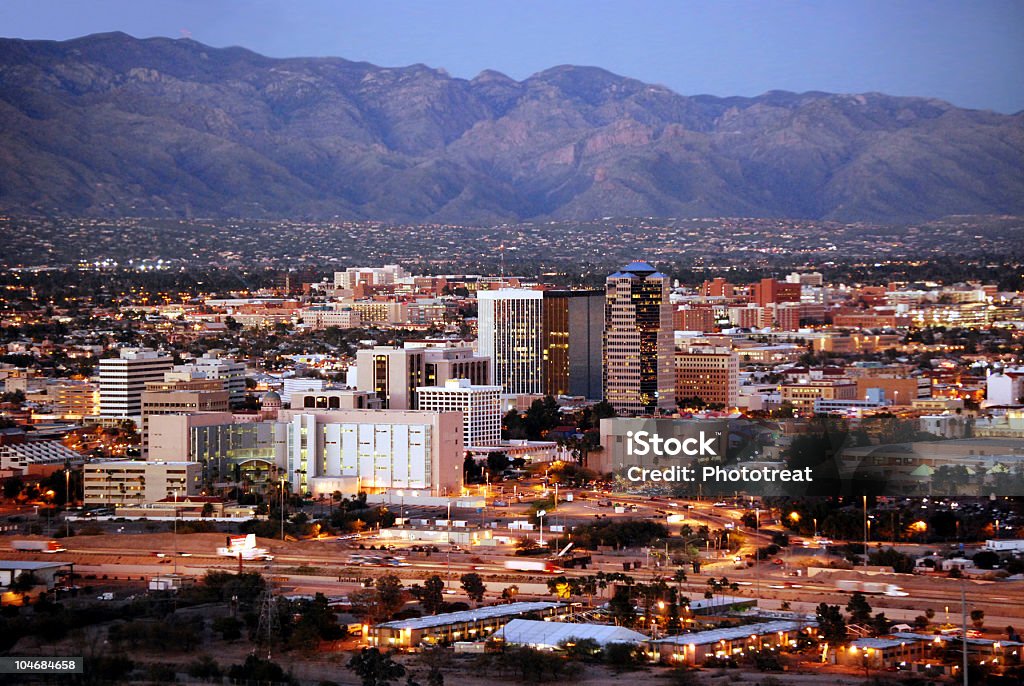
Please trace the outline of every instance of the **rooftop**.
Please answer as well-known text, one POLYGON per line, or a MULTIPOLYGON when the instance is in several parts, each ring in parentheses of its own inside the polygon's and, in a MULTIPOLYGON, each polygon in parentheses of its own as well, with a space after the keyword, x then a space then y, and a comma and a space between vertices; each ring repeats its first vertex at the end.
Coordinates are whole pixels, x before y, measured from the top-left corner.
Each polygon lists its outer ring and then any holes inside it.
POLYGON ((647 640, 647 636, 627 628, 613 625, 588 624, 584 623, 549 622, 523 619, 513 619, 493 635, 497 638, 503 638, 507 643, 531 645, 557 646, 566 641, 591 639, 600 644, 631 642, 636 643, 647 640))
POLYGON ((71 565, 73 563, 59 562, 31 561, 10 560, 0 560, 0 571, 30 571, 63 567, 71 565))
POLYGON ((660 644, 695 645, 705 645, 725 641, 730 641, 756 635, 764 635, 781 632, 797 631, 807 627, 817 627, 817 621, 807 621, 777 620, 768 622, 716 629, 677 635, 653 641, 660 644))
MULTIPOLYGON (((907 640, 928 641, 939 641, 943 642, 952 641, 960 642, 964 639, 957 635, 924 634, 909 632, 898 632, 893 634, 894 638, 907 640)), ((968 645, 983 646, 989 646, 993 643, 999 643, 1004 646, 1012 646, 1017 647, 1024 646, 1024 643, 1001 639, 967 638, 968 645)))
POLYGON ((468 610, 388 622, 378 625, 378 628, 419 630, 452 624, 470 622, 506 616, 511 616, 561 607, 562 603, 552 602, 518 602, 508 604, 491 606, 468 610))
POLYGON ((866 637, 854 640, 849 644, 853 647, 861 649, 877 649, 882 650, 902 646, 906 641, 904 640, 866 637))

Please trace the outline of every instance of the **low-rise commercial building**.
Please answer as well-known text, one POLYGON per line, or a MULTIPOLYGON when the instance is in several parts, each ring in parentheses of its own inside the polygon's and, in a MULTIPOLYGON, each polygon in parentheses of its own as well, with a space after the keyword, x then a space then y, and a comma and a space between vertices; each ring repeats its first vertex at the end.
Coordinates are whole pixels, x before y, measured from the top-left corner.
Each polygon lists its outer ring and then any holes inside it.
POLYGON ((370 645, 395 648, 407 648, 423 644, 432 645, 457 641, 474 641, 486 638, 513 619, 527 614, 544 618, 556 618, 568 613, 569 607, 561 603, 540 601, 536 602, 522 602, 484 607, 471 610, 393 621, 369 627, 363 631, 370 645))
POLYGON ((644 644, 651 657, 676 664, 700 665, 711 657, 726 658, 765 648, 795 646, 801 637, 811 638, 817 634, 817 622, 810 620, 777 620, 767 622, 729 627, 677 635, 655 640, 649 640, 644 644))
POLYGON ((96 462, 84 466, 84 504, 116 507, 158 502, 170 498, 198 495, 201 487, 202 469, 200 464, 188 462, 138 461, 123 460, 119 461, 96 462))

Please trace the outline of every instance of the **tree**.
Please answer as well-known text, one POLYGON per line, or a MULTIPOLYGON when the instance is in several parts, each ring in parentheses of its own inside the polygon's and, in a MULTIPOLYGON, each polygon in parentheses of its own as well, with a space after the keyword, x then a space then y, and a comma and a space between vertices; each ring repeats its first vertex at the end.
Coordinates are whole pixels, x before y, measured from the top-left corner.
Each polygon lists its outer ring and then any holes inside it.
POLYGON ((463 466, 463 477, 465 483, 477 483, 483 481, 483 470, 472 455, 467 454, 464 459, 463 466))
POLYGON ((232 680, 247 682, 251 681, 260 682, 278 682, 293 683, 281 666, 271 661, 262 659, 250 654, 242 665, 232 665, 228 671, 228 675, 232 680))
POLYGON ((616 586, 613 596, 609 602, 609 609, 617 624, 625 626, 630 626, 636 621, 636 609, 633 602, 629 588, 622 586, 616 586))
POLYGON ((589 638, 577 639, 572 638, 562 641, 559 645, 559 649, 564 652, 569 659, 577 659, 586 662, 592 662, 601 655, 602 651, 601 646, 595 639, 589 638))
POLYGON ((16 498, 21 493, 24 488, 24 483, 20 477, 15 476, 4 481, 3 486, 3 493, 5 498, 12 499, 16 498))
POLYGON ((509 467, 511 461, 506 453, 501 452, 487 454, 487 469, 493 479, 494 478, 501 475, 502 472, 509 467))
POLYGON ((461 586, 471 600, 478 604, 482 602, 486 591, 486 586, 483 582, 479 574, 471 572, 464 574, 460 577, 461 586))
POLYGON ((360 588, 349 593, 349 598, 352 608, 352 614, 360 618, 367 623, 371 623, 376 622, 379 617, 379 607, 377 603, 377 591, 373 588, 360 588))
POLYGON ((362 686, 387 686, 407 673, 405 667, 395 662, 389 654, 380 652, 376 647, 362 649, 359 654, 350 659, 347 665, 348 669, 352 671, 360 678, 362 686))
POLYGON ((8 585, 11 592, 19 594, 23 596, 29 592, 42 582, 31 570, 20 574, 8 585))
POLYGON ((983 627, 985 614, 983 610, 975 609, 970 612, 970 616, 972 623, 977 629, 981 629, 983 627))
POLYGON ((997 553, 990 551, 980 551, 972 558, 976 566, 981 569, 992 569, 999 563, 1000 559, 997 553))
POLYGON ((630 643, 610 643, 604 646, 604 653, 605 661, 613 670, 617 672, 634 668, 643 660, 644 656, 643 649, 638 645, 630 643))
POLYGON ((863 594, 855 591, 852 595, 846 607, 847 612, 850 613, 850 621, 859 624, 865 624, 871 622, 871 607, 863 594))
POLYGON ((871 621, 872 633, 876 636, 884 635, 889 633, 890 625, 890 621, 884 613, 877 613, 871 621))
POLYGON ((385 618, 389 618, 402 608, 406 601, 406 595, 400 578, 392 574, 385 574, 375 581, 376 599, 380 609, 380 615, 385 618))
POLYGON ((241 638, 241 629, 243 625, 241 621, 237 618, 232 616, 218 617, 213 620, 212 625, 212 630, 221 634, 222 638, 227 641, 233 641, 241 638))
POLYGON ((526 439, 526 429, 520 414, 517 410, 513 408, 508 411, 504 416, 502 420, 502 436, 503 440, 518 439, 526 439))
POLYGON ((837 605, 829 605, 823 602, 816 608, 816 616, 819 626, 819 634, 824 641, 834 646, 845 642, 847 637, 846 621, 837 605))
POLYGON ((503 600, 514 601, 519 592, 519 588, 517 584, 513 584, 506 587, 502 590, 501 597, 503 600))
POLYGON ((436 614, 443 608, 444 602, 443 592, 444 588, 444 581, 437 575, 433 575, 425 581, 421 591, 419 599, 422 606, 425 611, 432 615, 436 614))
POLYGON ((601 419, 609 418, 613 418, 617 416, 616 409, 604 399, 593 406, 592 415, 596 426, 598 426, 601 419))
POLYGON ((914 558, 906 554, 900 552, 893 548, 886 548, 879 550, 873 551, 868 554, 868 558, 869 564, 877 566, 891 566, 896 573, 913 573, 915 566, 915 562, 914 558))

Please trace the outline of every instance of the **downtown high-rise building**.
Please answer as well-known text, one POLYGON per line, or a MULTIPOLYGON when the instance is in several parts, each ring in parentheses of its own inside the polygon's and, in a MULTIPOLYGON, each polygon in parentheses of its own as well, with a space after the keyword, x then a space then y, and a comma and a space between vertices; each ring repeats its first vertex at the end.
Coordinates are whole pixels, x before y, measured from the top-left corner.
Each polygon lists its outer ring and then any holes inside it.
POLYGON ((381 401, 383 409, 410 410, 416 409, 417 405, 416 389, 425 383, 425 357, 424 350, 390 346, 377 346, 357 351, 357 389, 374 393, 381 401))
POLYGON ((543 296, 543 360, 544 394, 554 396, 565 395, 596 399, 602 398, 602 337, 605 313, 605 293, 600 290, 547 290, 543 296))
POLYGON ((605 326, 603 346, 604 354, 604 398, 621 414, 635 415, 675 411, 673 315, 669 300, 670 278, 645 262, 633 262, 606 278, 605 326))
POLYGON ((540 394, 544 392, 543 315, 543 292, 535 289, 503 289, 478 291, 478 354, 492 359, 490 385, 501 386, 503 394, 540 394))
POLYGON ((501 442, 501 388, 497 386, 483 386, 473 385, 466 379, 449 379, 443 386, 421 387, 417 389, 421 411, 448 412, 455 411, 463 413, 463 426, 464 446, 469 447, 494 446, 501 442))
POLYGON ((148 382, 163 382, 165 372, 172 369, 173 361, 170 355, 145 348, 124 348, 119 351, 118 357, 101 359, 99 363, 100 398, 100 415, 104 417, 141 418, 142 410, 142 395, 148 382))
POLYGON ((475 354, 470 346, 458 345, 442 340, 405 341, 404 347, 379 346, 357 351, 356 385, 359 389, 376 395, 381 401, 383 409, 419 410, 417 389, 421 386, 442 386, 450 379, 467 379, 474 385, 486 385, 490 383, 490 358, 475 354))

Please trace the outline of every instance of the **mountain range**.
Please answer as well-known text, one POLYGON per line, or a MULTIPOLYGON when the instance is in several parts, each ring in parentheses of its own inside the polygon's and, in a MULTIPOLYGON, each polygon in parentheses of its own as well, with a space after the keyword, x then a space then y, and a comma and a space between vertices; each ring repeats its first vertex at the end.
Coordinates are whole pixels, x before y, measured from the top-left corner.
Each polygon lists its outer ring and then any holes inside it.
POLYGON ((139 38, 109 32, 61 42, 0 39, 0 212, 65 216, 169 216, 374 219, 395 222, 493 223, 506 221, 587 219, 605 216, 774 217, 903 223, 956 214, 1024 214, 1024 115, 962 109, 936 99, 884 95, 771 92, 755 97, 686 96, 594 67, 557 66, 520 81, 490 70, 468 81, 422 65, 388 68, 337 58, 272 59, 241 48, 213 48, 189 39, 139 38))

